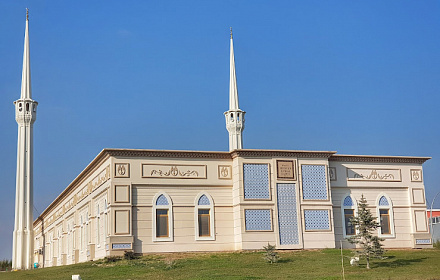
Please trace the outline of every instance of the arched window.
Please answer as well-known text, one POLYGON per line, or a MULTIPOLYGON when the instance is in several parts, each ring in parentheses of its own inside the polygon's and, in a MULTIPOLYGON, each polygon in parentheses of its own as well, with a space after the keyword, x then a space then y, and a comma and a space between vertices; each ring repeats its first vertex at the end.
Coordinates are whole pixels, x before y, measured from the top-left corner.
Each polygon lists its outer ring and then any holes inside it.
POLYGON ((341 202, 341 210, 343 229, 343 234, 344 238, 357 234, 354 226, 352 225, 351 220, 357 213, 357 202, 355 198, 350 195, 348 195, 344 197, 344 198, 341 202))
POLYGON ((380 224, 380 228, 378 229, 378 233, 379 237, 387 238, 388 237, 395 237, 393 212, 392 203, 391 199, 385 194, 380 194, 376 200, 378 221, 380 224))
POLYGON ((214 221, 214 204, 212 198, 208 194, 202 193, 196 197, 195 204, 195 234, 196 240, 215 240, 214 221))
POLYGON ((156 195, 153 200, 153 241, 173 241, 173 214, 172 201, 170 197, 165 193, 161 193, 156 195))

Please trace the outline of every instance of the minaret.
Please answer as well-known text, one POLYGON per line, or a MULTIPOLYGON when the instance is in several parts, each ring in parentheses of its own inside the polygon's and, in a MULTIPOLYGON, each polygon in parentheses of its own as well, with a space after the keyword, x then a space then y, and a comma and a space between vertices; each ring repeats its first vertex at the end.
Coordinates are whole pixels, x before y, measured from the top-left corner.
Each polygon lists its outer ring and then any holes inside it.
POLYGON ((242 132, 244 128, 245 117, 245 112, 239 109, 238 93, 237 88, 236 76, 235 71, 235 61, 234 57, 233 42, 232 29, 231 27, 230 40, 230 77, 229 100, 229 110, 224 113, 226 121, 226 127, 229 133, 229 150, 232 151, 236 149, 242 149, 243 147, 242 132))
POLYGON ((13 248, 12 269, 31 269, 33 262, 33 124, 36 119, 36 114, 37 102, 32 100, 31 89, 30 66, 29 37, 29 17, 27 8, 26 13, 26 22, 23 61, 21 92, 20 99, 14 102, 15 106, 15 117, 18 124, 17 161, 16 186, 15 215, 15 223, 13 235, 13 248))

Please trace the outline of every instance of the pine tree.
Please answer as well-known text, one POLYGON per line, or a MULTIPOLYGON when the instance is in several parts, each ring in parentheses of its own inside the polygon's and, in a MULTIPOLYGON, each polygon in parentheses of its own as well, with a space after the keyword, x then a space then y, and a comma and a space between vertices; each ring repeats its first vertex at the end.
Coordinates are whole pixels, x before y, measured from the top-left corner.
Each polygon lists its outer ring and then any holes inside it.
POLYGON ((377 218, 372 215, 370 209, 367 209, 368 205, 366 200, 362 194, 361 198, 358 204, 358 208, 357 215, 350 220, 356 229, 356 234, 348 238, 348 241, 353 244, 357 244, 360 245, 360 250, 357 251, 360 257, 365 257, 367 264, 367 269, 370 269, 370 258, 381 258, 385 251, 382 247, 383 245, 381 242, 385 240, 373 234, 376 229, 380 228, 380 224, 377 222, 377 218))

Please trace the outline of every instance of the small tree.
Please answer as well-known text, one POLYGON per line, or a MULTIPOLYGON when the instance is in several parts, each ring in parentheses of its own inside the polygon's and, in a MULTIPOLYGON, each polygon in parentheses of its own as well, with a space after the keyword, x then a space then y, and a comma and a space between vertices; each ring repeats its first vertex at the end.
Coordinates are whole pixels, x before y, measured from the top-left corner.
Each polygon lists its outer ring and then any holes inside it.
POLYGON ((268 245, 263 247, 264 251, 265 249, 264 255, 264 259, 268 262, 272 264, 278 262, 279 258, 279 256, 277 252, 275 251, 276 247, 275 245, 272 245, 268 243, 268 245))
POLYGON ((368 209, 368 205, 366 200, 362 194, 361 198, 358 204, 357 216, 350 219, 351 223, 355 226, 356 230, 356 234, 348 238, 348 241, 353 244, 359 244, 361 249, 356 252, 362 257, 366 258, 367 265, 367 269, 370 269, 370 258, 380 258, 384 253, 383 244, 381 243, 384 239, 380 238, 372 233, 378 228, 380 228, 380 224, 376 220, 378 219, 372 215, 370 210, 368 209))

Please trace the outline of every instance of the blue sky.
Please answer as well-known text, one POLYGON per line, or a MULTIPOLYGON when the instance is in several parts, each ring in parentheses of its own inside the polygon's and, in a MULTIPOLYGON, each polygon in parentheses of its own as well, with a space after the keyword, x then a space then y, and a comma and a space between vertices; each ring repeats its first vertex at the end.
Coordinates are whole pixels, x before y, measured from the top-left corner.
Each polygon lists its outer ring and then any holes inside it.
MULTIPOLYGON (((0 202, 0 258, 11 258, 15 187, 17 125, 14 118, 13 101, 20 97, 20 89, 26 7, 30 8, 30 39, 33 98, 39 102, 37 120, 34 126, 34 204, 41 213, 49 204, 103 148, 134 148, 200 150, 228 150, 228 139, 223 113, 228 109, 229 67, 229 26, 233 27, 237 77, 241 108, 247 112, 243 147, 262 149, 335 150, 342 154, 433 156, 424 166, 426 194, 429 203, 440 188, 439 108, 440 70, 440 3, 436 1, 125 1, 18 1, 0 1, 0 131, 2 154, 0 173, 2 180, 0 202)), ((440 208, 440 196, 435 206, 440 208)))

